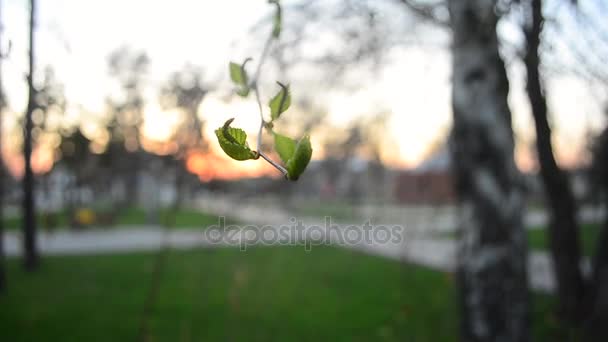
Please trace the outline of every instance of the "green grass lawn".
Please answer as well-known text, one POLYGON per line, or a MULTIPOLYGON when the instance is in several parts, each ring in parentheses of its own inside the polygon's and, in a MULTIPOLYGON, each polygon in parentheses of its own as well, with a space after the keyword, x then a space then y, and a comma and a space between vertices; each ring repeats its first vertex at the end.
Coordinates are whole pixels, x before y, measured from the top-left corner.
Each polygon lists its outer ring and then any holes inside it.
MULTIPOLYGON (((170 209, 161 209, 153 219, 156 223, 163 224, 172 221, 171 227, 176 228, 203 228, 212 225, 218 225, 218 218, 217 216, 190 209, 180 209, 174 214, 170 209)), ((121 226, 128 225, 142 225, 149 221, 145 209, 134 207, 130 207, 119 213, 113 225, 121 226)), ((64 228, 69 227, 70 221, 66 210, 54 214, 57 228, 64 228)), ((6 230, 14 230, 21 229, 22 223, 21 217, 15 217, 5 218, 4 222, 6 230)), ((41 229, 46 229, 46 223, 45 215, 40 214, 37 221, 41 229)), ((226 224, 235 224, 235 222, 228 218, 226 224)), ((107 224, 98 224, 92 226, 100 226, 107 227, 107 224)))
MULTIPOLYGON (((583 224, 581 227, 580 241, 582 254, 588 256, 594 255, 600 231, 600 224, 583 224)), ((536 250, 549 250, 549 243, 546 228, 540 229, 528 230, 528 238, 531 249, 536 250)))
POLYGON ((350 203, 342 201, 302 201, 297 203, 297 205, 291 206, 288 210, 298 216, 322 218, 329 215, 333 220, 344 221, 351 221, 360 219, 360 213, 358 212, 359 208, 350 203))
MULTIPOLYGON (((22 229, 22 217, 20 216, 6 217, 3 218, 4 224, 4 228, 8 230, 13 230, 22 229)), ((64 210, 55 214, 57 225, 63 227, 67 226, 69 221, 67 213, 64 210)), ((45 220, 44 215, 37 215, 37 221, 39 224, 43 224, 45 220)))
MULTIPOLYGON (((581 227, 580 241, 581 247, 581 253, 586 256, 590 256, 594 255, 600 231, 600 224, 591 223, 589 224, 583 224, 581 227)), ((548 251, 549 247, 549 243, 546 228, 544 227, 537 228, 528 230, 528 243, 531 250, 540 251, 548 251)), ((455 239, 457 234, 454 232, 450 232, 446 233, 442 233, 434 237, 444 239, 455 239)))
MULTIPOLYGON (((203 228, 212 225, 218 225, 218 216, 191 209, 180 209, 173 213, 170 209, 161 209, 156 219, 159 224, 168 224, 174 228, 203 228)), ((119 215, 117 219, 117 225, 139 225, 147 222, 146 212, 140 208, 129 208, 119 215)), ((227 224, 235 223, 229 219, 227 219, 227 224)))
MULTIPOLYGON (((229 248, 169 252, 154 309, 149 321, 149 336, 151 341, 214 341, 237 340, 260 341, 295 341, 314 340, 337 341, 456 341, 458 332, 458 323, 453 281, 451 275, 332 247, 318 247, 307 253, 303 247, 267 247, 250 249, 245 252, 229 248)), ((41 270, 32 274, 24 273, 16 259, 9 260, 9 292, 0 298, 0 340, 7 341, 136 341, 145 299, 149 292, 155 253, 95 256, 49 257, 44 259, 41 270)), ((552 300, 548 296, 535 295, 534 336, 537 341, 563 340, 554 318, 549 312, 552 300)))

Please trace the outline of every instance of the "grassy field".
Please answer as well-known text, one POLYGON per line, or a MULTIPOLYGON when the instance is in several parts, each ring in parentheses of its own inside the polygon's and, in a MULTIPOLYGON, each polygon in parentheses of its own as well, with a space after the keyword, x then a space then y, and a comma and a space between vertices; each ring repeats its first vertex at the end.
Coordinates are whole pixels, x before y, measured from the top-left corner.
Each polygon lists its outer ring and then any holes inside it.
MULTIPOLYGON (((148 321, 150 341, 223 341, 227 340, 274 341, 331 340, 336 341, 457 341, 458 325, 453 280, 450 275, 337 248, 320 247, 306 253, 302 247, 253 248, 246 252, 230 249, 172 251, 168 253, 156 301, 148 321)), ((155 254, 125 254, 119 255, 45 258, 41 270, 33 274, 25 274, 16 260, 9 260, 9 292, 0 298, 0 340, 9 341, 137 341, 145 299, 150 290, 155 254)), ((552 298, 535 294, 534 333, 536 341, 563 340, 554 318, 549 312, 552 298)))
MULTIPOLYGON (((600 230, 600 226, 597 224, 583 224, 581 227, 580 242, 582 255, 591 256, 594 254, 599 236, 600 230)), ((548 250, 549 244, 546 228, 541 229, 528 230, 528 236, 529 244, 532 250, 548 250)))
MULTIPOLYGON (((599 236, 600 230, 599 224, 583 224, 581 227, 580 241, 582 254, 586 256, 591 256, 594 254, 599 236)), ((531 250, 538 251, 548 251, 549 247, 549 243, 546 228, 544 227, 537 228, 528 230, 528 243, 531 250)), ((443 233, 435 236, 436 238, 445 239, 456 239, 456 232, 450 232, 448 233, 443 233)))
MULTIPOLYGON (((22 228, 22 218, 19 214, 19 216, 5 217, 3 218, 4 228, 8 230, 14 230, 22 228)), ((66 213, 63 211, 55 214, 57 225, 62 226, 67 226, 69 221, 66 213)), ((41 224, 45 221, 43 215, 38 215, 37 221, 41 224)))
MULTIPOLYGON (((217 216, 190 209, 179 209, 175 214, 168 209, 161 209, 158 216, 153 219, 160 224, 165 224, 169 223, 169 226, 176 228, 201 228, 218 223, 217 216)), ((144 209, 132 207, 124 210, 118 214, 113 225, 119 226, 130 225, 142 225, 149 221, 144 209)), ((69 217, 66 210, 58 213, 54 214, 55 222, 57 228, 64 228, 69 227, 69 217)), ((21 217, 13 217, 9 218, 5 218, 4 223, 7 230, 12 230, 21 229, 22 221, 21 217)), ((41 229, 45 230, 47 225, 46 223, 47 219, 43 215, 39 215, 38 219, 38 223, 41 229)), ((107 227, 112 225, 99 223, 91 226, 100 226, 107 227)), ((227 224, 235 224, 229 219, 227 219, 227 224)))

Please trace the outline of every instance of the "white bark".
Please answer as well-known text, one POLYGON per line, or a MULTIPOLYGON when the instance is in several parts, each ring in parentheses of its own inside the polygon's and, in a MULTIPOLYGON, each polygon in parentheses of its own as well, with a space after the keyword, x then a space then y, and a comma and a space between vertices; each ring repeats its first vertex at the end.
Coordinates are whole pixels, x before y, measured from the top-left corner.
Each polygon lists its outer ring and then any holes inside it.
POLYGON ((495 0, 449 0, 449 6, 453 36, 453 104, 454 126, 450 144, 457 190, 460 202, 462 239, 459 248, 458 278, 461 293, 463 341, 527 341, 529 332, 529 309, 526 270, 526 244, 522 221, 524 204, 520 175, 513 158, 514 145, 510 111, 507 102, 509 84, 503 62, 498 52, 496 28, 495 0))

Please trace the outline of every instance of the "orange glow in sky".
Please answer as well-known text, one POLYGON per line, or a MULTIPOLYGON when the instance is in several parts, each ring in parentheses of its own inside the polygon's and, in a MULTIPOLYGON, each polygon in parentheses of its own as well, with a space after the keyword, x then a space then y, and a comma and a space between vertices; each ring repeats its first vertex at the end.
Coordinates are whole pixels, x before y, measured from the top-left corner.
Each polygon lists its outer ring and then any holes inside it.
MULTIPOLYGON (((32 168, 34 173, 39 174, 43 174, 51 170, 54 164, 54 154, 50 149, 44 148, 37 148, 32 153, 32 168)), ((24 170, 24 159, 21 154, 9 153, 4 153, 3 157, 8 169, 15 177, 20 178, 22 177, 24 170)))
MULTIPOLYGON (((168 154, 176 148, 166 143, 180 119, 179 112, 162 110, 158 103, 158 89, 171 73, 187 63, 199 66, 205 71, 204 79, 216 90, 206 95, 199 109, 200 118, 205 122, 204 133, 210 148, 210 153, 192 155, 187 161, 188 168, 205 180, 279 174, 262 160, 242 162, 231 161, 218 147, 213 131, 234 116, 234 126, 242 128, 249 134, 249 143, 254 142, 259 124, 258 109, 253 99, 225 98, 231 87, 227 67, 229 60, 241 61, 257 51, 246 48, 253 37, 249 29, 274 9, 264 1, 238 0, 212 1, 179 1, 178 5, 171 1, 117 0, 94 1, 58 0, 41 3, 39 8, 37 69, 41 70, 47 65, 52 66, 59 81, 65 88, 70 122, 94 122, 93 113, 101 118, 106 108, 105 98, 116 90, 116 82, 108 75, 107 56, 121 45, 147 53, 151 61, 143 91, 146 104, 142 136, 150 140, 144 148, 159 154, 168 154), (146 15, 138 16, 136 25, 132 18, 144 8, 146 15)), ((352 93, 338 89, 323 90, 307 87, 307 75, 294 73, 289 80, 294 101, 311 95, 325 106, 329 123, 338 130, 348 126, 352 120, 386 111, 391 113, 386 136, 388 142, 381 154, 384 162, 391 167, 415 167, 428 157, 429 148, 441 133, 448 131, 451 124, 451 59, 448 46, 431 49, 412 44, 397 52, 377 73, 375 79, 362 80, 363 88, 352 93)), ((555 151, 560 162, 574 165, 579 162, 587 123, 595 127, 604 127, 604 118, 592 95, 580 80, 563 76, 557 76, 547 81, 548 98, 554 130, 555 151)), ((23 78, 27 71, 27 2, 9 1, 3 7, 3 35, 14 43, 11 54, 3 60, 3 77, 9 102, 12 120, 22 113, 27 102, 27 88, 23 78)), ((509 97, 516 135, 526 141, 533 141, 534 131, 525 90, 525 79, 523 71, 514 67, 509 73, 511 89, 509 97)), ((44 172, 52 166, 53 156, 49 149, 37 148, 33 156, 35 172, 44 172)), ((524 171, 535 167, 535 156, 523 146, 516 150, 517 163, 524 171)), ((13 174, 21 175, 23 162, 18 150, 3 151, 13 174)), ((325 137, 311 131, 315 159, 323 158, 321 143, 325 137)), ((274 79, 264 79, 261 86, 264 104, 272 94, 274 79)), ((90 137, 99 136, 95 150, 99 152, 105 144, 103 134, 90 127, 90 137)))
POLYGON ((194 152, 188 156, 186 164, 188 171, 197 175, 203 181, 208 181, 216 179, 221 180, 231 180, 241 178, 265 176, 278 177, 282 175, 267 163, 261 160, 235 161, 213 153, 206 153, 194 152))

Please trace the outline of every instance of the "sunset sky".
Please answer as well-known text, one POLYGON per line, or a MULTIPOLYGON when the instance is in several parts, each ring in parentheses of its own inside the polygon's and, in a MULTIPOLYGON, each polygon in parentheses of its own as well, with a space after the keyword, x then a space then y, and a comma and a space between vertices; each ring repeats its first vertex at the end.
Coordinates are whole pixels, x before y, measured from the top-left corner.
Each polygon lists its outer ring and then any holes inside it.
MULTIPOLYGON (((207 96, 201 105, 200 114, 207 123, 206 132, 212 139, 211 132, 228 118, 236 116, 235 124, 245 128, 253 142, 259 121, 254 101, 237 99, 228 103, 222 98, 231 88, 226 67, 230 60, 241 61, 249 54, 239 42, 254 38, 249 29, 273 9, 263 0, 190 1, 186 0, 107 0, 103 1, 43 0, 39 4, 38 17, 37 65, 40 71, 47 65, 54 67, 57 78, 64 86, 70 107, 68 116, 75 120, 82 115, 97 116, 104 112, 105 97, 117 87, 107 73, 107 56, 118 47, 127 46, 147 53, 151 61, 146 90, 147 103, 144 134, 148 139, 161 141, 169 136, 176 116, 162 111, 156 101, 158 88, 171 72, 179 70, 186 62, 203 67, 208 81, 221 80, 217 86, 218 91, 207 96)), ((318 94, 323 100, 332 124, 345 127, 351 119, 384 111, 392 112, 387 140, 395 141, 396 147, 387 147, 383 157, 388 164, 397 167, 413 167, 426 157, 432 144, 449 130, 451 122, 450 95, 450 57, 446 43, 444 47, 427 48, 411 45, 398 50, 377 76, 354 93, 339 90, 318 94)), ((567 76, 554 76, 546 83, 556 136, 554 141, 559 159, 566 164, 572 165, 579 161, 587 127, 598 128, 604 124, 600 106, 585 83, 567 76)), ((28 7, 26 0, 3 0, 2 18, 4 25, 3 46, 10 40, 13 46, 10 56, 3 63, 3 80, 10 106, 5 126, 7 131, 14 127, 16 113, 22 113, 26 103, 26 85, 23 77, 26 72, 28 7)), ((524 169, 532 168, 531 155, 525 144, 533 141, 533 128, 525 95, 522 67, 516 63, 509 68, 511 83, 510 101, 514 115, 514 125, 518 139, 517 162, 524 169)), ((314 91, 303 88, 296 78, 293 82, 293 96, 314 91)), ((5 155, 15 164, 18 160, 9 151, 12 145, 10 141, 5 144, 5 155)), ((313 145, 318 146, 322 138, 312 136, 313 145)), ((271 87, 275 80, 267 80, 267 87, 271 87)), ((87 125, 86 119, 80 121, 87 125)))

